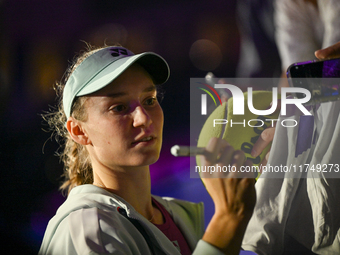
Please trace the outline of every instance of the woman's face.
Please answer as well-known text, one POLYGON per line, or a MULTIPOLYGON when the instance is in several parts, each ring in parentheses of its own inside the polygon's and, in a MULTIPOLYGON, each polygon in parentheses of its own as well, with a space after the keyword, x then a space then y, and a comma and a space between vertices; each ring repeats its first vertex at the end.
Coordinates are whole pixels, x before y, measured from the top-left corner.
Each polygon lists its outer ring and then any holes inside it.
POLYGON ((149 74, 141 67, 135 64, 130 67, 115 80, 110 84, 102 89, 90 95, 85 104, 87 115, 87 119, 82 126, 90 142, 87 148, 90 154, 93 167, 99 166, 111 169, 125 169, 128 167, 147 166, 157 161, 160 153, 162 143, 163 113, 156 97, 157 93, 156 88, 149 74))

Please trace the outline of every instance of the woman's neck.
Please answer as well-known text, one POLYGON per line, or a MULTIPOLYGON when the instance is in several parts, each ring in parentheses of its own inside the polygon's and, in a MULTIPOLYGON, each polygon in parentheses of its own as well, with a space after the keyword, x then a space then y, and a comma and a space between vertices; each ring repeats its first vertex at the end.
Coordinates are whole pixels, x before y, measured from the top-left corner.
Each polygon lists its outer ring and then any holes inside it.
POLYGON ((136 211, 143 215, 146 219, 151 219, 154 214, 151 199, 151 181, 150 174, 148 165, 143 167, 132 167, 118 170, 104 169, 98 169, 94 168, 93 172, 94 176, 94 184, 107 190, 121 197, 131 205, 133 206, 136 211))

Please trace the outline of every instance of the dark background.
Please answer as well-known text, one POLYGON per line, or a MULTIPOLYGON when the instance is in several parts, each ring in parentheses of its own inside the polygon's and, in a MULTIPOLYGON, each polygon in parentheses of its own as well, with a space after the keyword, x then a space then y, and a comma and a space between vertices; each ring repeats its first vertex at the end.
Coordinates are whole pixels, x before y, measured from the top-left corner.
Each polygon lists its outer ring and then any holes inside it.
MULTIPOLYGON (((236 0, 185 1, 173 0, 154 1, 74 0, 0 0, 0 126, 1 200, 0 215, 1 247, 4 251, 8 249, 13 254, 37 254, 48 220, 54 215, 56 210, 65 199, 58 190, 62 168, 58 158, 54 155, 58 145, 55 140, 50 138, 51 134, 43 130, 47 128, 40 115, 56 104, 53 84, 61 79, 64 72, 76 53, 85 48, 84 41, 99 46, 118 42, 136 53, 151 51, 158 53, 168 61, 171 71, 171 77, 165 86, 165 97, 162 103, 165 116, 164 135, 164 144, 160 160, 151 169, 153 194, 166 195, 198 202, 205 201, 207 221, 212 216, 213 206, 200 180, 189 178, 189 158, 174 158, 170 153, 170 148, 176 144, 189 144, 189 86, 191 77, 204 77, 208 71, 213 71, 217 77, 233 77, 237 75, 237 67, 240 54, 240 32, 238 25, 237 5, 236 0)), ((241 8, 250 9, 249 1, 238 1, 247 4, 241 8)), ((277 63, 277 56, 273 56, 273 63, 277 63)), ((245 12, 244 20, 251 17, 245 12)))

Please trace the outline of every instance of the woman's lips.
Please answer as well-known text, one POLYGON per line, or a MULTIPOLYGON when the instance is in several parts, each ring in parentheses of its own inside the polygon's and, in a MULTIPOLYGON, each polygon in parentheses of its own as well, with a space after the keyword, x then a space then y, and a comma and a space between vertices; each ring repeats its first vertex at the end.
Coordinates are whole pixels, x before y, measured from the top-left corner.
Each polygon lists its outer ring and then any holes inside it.
POLYGON ((156 139, 156 137, 152 136, 147 136, 145 137, 140 139, 134 142, 132 142, 133 147, 134 146, 138 144, 145 144, 145 145, 153 143, 156 139))

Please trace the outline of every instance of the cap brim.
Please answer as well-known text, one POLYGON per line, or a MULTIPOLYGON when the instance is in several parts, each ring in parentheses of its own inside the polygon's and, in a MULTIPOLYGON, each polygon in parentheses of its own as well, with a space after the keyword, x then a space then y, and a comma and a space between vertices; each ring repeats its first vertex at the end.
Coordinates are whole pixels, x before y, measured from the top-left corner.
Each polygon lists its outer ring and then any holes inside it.
POLYGON ((164 83, 168 80, 170 73, 169 67, 165 60, 160 56, 154 53, 150 52, 143 53, 119 59, 113 62, 91 79, 75 96, 82 96, 90 94, 95 92, 103 88, 113 81, 129 67, 134 63, 140 64, 150 75, 154 81, 155 85, 159 85, 164 83))

